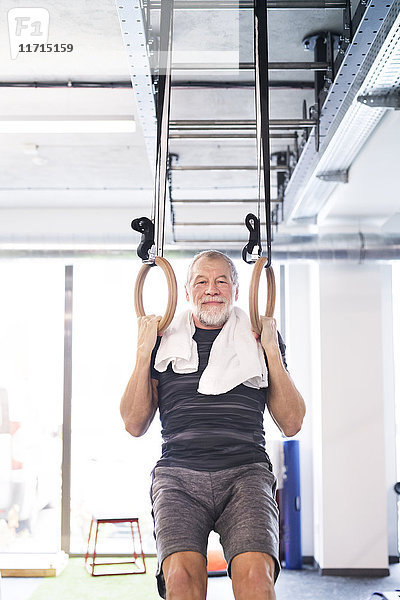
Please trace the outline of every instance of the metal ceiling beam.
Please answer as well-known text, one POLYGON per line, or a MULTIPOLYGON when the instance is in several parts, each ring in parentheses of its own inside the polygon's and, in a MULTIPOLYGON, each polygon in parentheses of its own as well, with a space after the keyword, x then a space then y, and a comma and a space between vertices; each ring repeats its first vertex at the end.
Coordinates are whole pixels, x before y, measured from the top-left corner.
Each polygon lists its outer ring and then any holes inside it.
MULTIPOLYGON (((213 130, 255 130, 256 125, 255 120, 217 120, 170 120, 170 130, 173 131, 196 130, 200 131, 213 130)), ((293 130, 313 127, 317 124, 315 119, 285 119, 273 120, 270 120, 270 129, 289 129, 293 130)))
MULTIPOLYGON (((180 199, 181 200, 171 200, 172 204, 180 205, 195 204, 239 204, 249 204, 247 203, 257 204, 259 199, 188 199, 184 200, 180 199)), ((275 199, 271 199, 271 203, 278 203, 282 202, 282 199, 279 198, 275 199)))
POLYGON ((256 139, 256 133, 235 133, 237 134, 229 133, 189 133, 183 132, 185 133, 174 134, 170 134, 169 138, 176 140, 201 139, 229 139, 227 140, 236 139, 256 139))
MULTIPOLYGON (((190 133, 184 132, 177 134, 170 134, 168 138, 178 140, 195 139, 256 139, 256 133, 190 133)), ((270 139, 296 139, 297 135, 296 133, 270 133, 270 139)))
POLYGON ((140 2, 130 2, 130 0, 116 0, 116 7, 120 23, 122 38, 128 59, 127 64, 129 71, 137 105, 137 109, 143 131, 148 157, 151 168, 155 173, 156 114, 150 63, 146 45, 146 27, 140 2))
MULTIPOLYGON (((174 71, 197 71, 201 70, 212 71, 250 71, 254 70, 254 62, 240 62, 236 64, 209 64, 193 63, 189 64, 185 63, 173 63, 172 67, 174 71)), ((286 70, 297 71, 301 70, 310 71, 326 71, 329 66, 327 62, 268 62, 268 71, 276 70, 281 71, 286 70)))
MULTIPOLYGON (((244 10, 253 9, 254 5, 253 0, 238 0, 234 1, 214 0, 210 2, 199 0, 175 0, 174 8, 178 10, 244 10)), ((347 3, 343 0, 267 0, 267 8, 270 9, 326 9, 344 9, 347 3)), ((155 9, 159 10, 161 6, 161 0, 151 0, 151 10, 155 9)))
MULTIPOLYGON (((245 224, 243 219, 243 221, 231 222, 221 222, 217 223, 209 222, 180 222, 174 221, 174 227, 176 226, 181 227, 179 226, 186 227, 241 227, 245 224)), ((259 224, 265 226, 266 222, 262 222, 259 224)))
MULTIPOLYGON (((254 89, 254 80, 250 81, 197 81, 195 80, 189 81, 176 80, 172 82, 172 87, 176 89, 204 89, 202 88, 211 89, 245 89, 250 88, 254 89)), ((305 89, 314 89, 314 81, 309 81, 269 80, 269 88, 273 90, 282 89, 290 90, 305 89)))
MULTIPOLYGON (((248 165, 250 166, 242 165, 194 165, 188 166, 174 165, 170 167, 170 171, 242 171, 257 170, 257 165, 248 165)), ((270 165, 270 171, 287 171, 288 167, 285 165, 270 165)))

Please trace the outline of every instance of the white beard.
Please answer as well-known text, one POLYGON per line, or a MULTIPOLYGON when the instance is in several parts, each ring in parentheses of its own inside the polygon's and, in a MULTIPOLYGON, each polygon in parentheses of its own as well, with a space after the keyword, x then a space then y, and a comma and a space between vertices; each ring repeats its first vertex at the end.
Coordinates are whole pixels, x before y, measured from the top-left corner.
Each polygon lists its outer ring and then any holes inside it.
POLYGON ((222 302, 217 306, 208 306, 199 302, 195 308, 194 313, 198 320, 204 325, 211 327, 221 327, 225 324, 229 317, 233 305, 229 302, 222 302))

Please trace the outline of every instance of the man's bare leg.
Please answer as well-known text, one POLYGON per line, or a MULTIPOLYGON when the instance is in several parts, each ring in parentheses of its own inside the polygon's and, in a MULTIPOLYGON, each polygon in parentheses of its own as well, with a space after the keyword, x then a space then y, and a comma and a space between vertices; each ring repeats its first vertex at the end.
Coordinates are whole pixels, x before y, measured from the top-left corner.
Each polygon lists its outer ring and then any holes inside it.
POLYGON ((235 600, 276 600, 274 588, 274 579, 275 561, 270 555, 259 552, 247 552, 235 556, 232 561, 231 566, 231 572, 233 589, 235 600))
POLYGON ((207 589, 207 577, 206 560, 204 556, 198 552, 186 551, 172 554, 165 559, 162 566, 167 592, 166 596, 167 600, 205 600, 207 589))

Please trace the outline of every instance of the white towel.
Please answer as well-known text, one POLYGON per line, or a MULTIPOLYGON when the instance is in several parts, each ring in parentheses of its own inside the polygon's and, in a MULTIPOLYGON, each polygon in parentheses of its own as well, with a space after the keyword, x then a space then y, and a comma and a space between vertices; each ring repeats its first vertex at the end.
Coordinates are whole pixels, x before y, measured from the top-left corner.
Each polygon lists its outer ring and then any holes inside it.
MULTIPOLYGON (((268 386, 268 375, 263 351, 260 341, 255 339, 252 333, 249 319, 244 311, 237 307, 233 307, 230 316, 212 345, 208 364, 199 380, 198 393, 213 395, 224 393, 243 383, 246 386, 259 389, 268 386)), ((163 335, 155 359, 155 369, 160 372, 164 372, 170 363, 174 372, 182 374, 196 372, 198 368, 198 360, 197 345, 193 337, 195 329, 190 309, 176 317, 163 335)))

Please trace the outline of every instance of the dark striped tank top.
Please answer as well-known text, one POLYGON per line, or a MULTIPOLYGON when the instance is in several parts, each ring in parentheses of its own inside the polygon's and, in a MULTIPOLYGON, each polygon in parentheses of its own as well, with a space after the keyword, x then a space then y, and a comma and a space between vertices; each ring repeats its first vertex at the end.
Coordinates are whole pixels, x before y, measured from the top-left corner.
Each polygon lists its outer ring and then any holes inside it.
MULTIPOLYGON (((151 377, 158 380, 158 400, 159 412, 162 428, 162 455, 156 466, 177 466, 203 471, 214 471, 256 462, 270 462, 265 450, 265 440, 263 424, 263 417, 266 404, 268 388, 254 389, 242 384, 225 393, 217 395, 205 395, 197 391, 199 379, 207 365, 212 344, 221 330, 217 329, 210 330, 196 328, 193 338, 197 344, 199 360, 198 372, 186 374, 176 374, 170 364, 163 374, 154 369, 154 360, 161 338, 158 338, 151 358, 151 377)), ((285 362, 285 346, 279 334, 279 342, 282 355, 285 362)))

